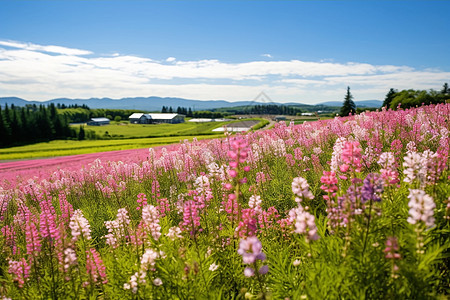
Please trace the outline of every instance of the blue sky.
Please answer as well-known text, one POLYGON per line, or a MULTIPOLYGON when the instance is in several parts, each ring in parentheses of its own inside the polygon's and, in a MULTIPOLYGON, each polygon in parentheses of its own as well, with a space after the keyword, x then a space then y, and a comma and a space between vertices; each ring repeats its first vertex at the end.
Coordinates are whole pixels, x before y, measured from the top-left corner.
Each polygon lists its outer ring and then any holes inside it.
POLYGON ((450 47, 450 1, 129 1, 35 1, 0 1, 0 96, 16 96, 31 100, 45 100, 58 97, 74 98, 144 96, 172 96, 196 99, 251 100, 262 90, 275 101, 311 103, 334 100, 341 101, 349 84, 356 100, 383 99, 389 88, 406 89, 440 89, 444 82, 450 82, 450 59, 448 54, 450 47))

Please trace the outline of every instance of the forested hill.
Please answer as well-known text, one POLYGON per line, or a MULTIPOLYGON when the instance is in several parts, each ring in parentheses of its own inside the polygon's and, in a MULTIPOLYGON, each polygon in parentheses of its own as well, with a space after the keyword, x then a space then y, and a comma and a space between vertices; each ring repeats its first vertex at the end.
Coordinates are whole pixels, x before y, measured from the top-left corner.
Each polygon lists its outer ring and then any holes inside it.
MULTIPOLYGON (((162 106, 173 107, 190 107, 194 110, 209 110, 221 108, 225 108, 242 106, 263 105, 280 105, 304 107, 309 107, 313 110, 317 110, 322 108, 316 108, 317 105, 309 105, 298 102, 280 103, 275 102, 267 103, 252 101, 246 101, 230 102, 222 100, 212 100, 208 101, 192 100, 180 98, 143 97, 115 99, 105 98, 77 99, 60 98, 41 102, 35 101, 29 101, 15 97, 0 97, 0 106, 4 107, 6 103, 10 105, 13 104, 17 106, 24 106, 28 104, 41 104, 48 105, 52 103, 70 106, 76 105, 80 106, 85 105, 94 109, 98 108, 109 109, 124 109, 150 111, 160 111, 162 106)), ((380 107, 382 102, 380 100, 377 106, 370 106, 362 101, 354 101, 358 107, 380 107)), ((341 106, 342 102, 337 101, 325 106, 341 106)))

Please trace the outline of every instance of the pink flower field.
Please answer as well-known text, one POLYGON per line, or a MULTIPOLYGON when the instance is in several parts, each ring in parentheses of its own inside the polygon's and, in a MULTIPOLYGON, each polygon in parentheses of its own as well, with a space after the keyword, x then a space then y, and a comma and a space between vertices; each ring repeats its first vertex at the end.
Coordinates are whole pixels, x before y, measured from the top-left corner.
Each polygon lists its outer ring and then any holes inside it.
POLYGON ((119 151, 0 164, 1 183, 0 194, 0 268, 0 298, 5 299, 274 299, 446 299, 450 293, 450 188, 449 184, 450 104, 439 104, 404 110, 385 110, 297 125, 280 123, 270 130, 227 136, 221 139, 188 142, 159 148, 119 151))

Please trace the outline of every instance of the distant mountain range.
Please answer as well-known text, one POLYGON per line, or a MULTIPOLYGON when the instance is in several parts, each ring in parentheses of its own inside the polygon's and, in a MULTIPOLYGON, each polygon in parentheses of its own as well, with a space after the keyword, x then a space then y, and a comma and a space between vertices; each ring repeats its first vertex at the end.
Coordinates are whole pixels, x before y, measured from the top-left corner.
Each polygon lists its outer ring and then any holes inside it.
MULTIPOLYGON (((266 103, 250 101, 229 102, 222 100, 214 100, 202 101, 168 97, 164 98, 158 97, 142 97, 117 99, 103 98, 77 99, 61 98, 44 101, 29 101, 16 97, 0 97, 0 106, 4 107, 6 103, 9 105, 13 104, 16 106, 24 106, 28 104, 42 104, 47 105, 52 103, 56 104, 58 103, 67 105, 86 105, 91 108, 118 109, 131 109, 147 111, 160 111, 163 106, 175 108, 179 107, 190 107, 194 110, 207 110, 230 107, 256 105, 267 105, 271 104, 282 105, 309 106, 315 106, 305 104, 292 102, 288 103, 266 103)), ((356 107, 381 107, 383 101, 375 100, 367 100, 363 101, 355 101, 356 107)), ((343 102, 335 101, 316 104, 324 106, 333 106, 340 107, 343 102)))
MULTIPOLYGON (((377 100, 364 100, 360 101, 354 101, 356 106, 359 107, 381 107, 383 103, 383 101, 377 100)), ((327 102, 323 102, 316 105, 336 106, 339 107, 342 106, 343 102, 344 101, 329 101, 327 102)))

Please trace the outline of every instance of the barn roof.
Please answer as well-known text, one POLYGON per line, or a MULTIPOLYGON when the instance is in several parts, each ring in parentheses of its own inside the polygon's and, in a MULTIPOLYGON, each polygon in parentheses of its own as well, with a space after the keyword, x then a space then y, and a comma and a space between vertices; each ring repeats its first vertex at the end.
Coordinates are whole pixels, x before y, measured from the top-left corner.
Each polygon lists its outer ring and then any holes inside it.
POLYGON ((105 121, 109 122, 111 120, 107 118, 91 118, 91 121, 96 122, 107 122, 105 121))
POLYGON ((150 115, 152 119, 159 120, 164 119, 162 120, 172 119, 179 115, 180 114, 172 113, 152 113, 148 115, 150 115))

